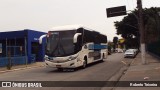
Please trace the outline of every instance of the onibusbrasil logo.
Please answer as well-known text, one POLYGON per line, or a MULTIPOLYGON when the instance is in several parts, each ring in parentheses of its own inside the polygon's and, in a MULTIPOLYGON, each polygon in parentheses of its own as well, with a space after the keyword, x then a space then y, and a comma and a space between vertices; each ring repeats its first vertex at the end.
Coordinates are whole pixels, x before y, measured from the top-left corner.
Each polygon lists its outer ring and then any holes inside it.
POLYGON ((4 87, 42 87, 42 84, 41 83, 29 82, 10 82, 6 81, 8 82, 2 82, 1 86, 4 87))

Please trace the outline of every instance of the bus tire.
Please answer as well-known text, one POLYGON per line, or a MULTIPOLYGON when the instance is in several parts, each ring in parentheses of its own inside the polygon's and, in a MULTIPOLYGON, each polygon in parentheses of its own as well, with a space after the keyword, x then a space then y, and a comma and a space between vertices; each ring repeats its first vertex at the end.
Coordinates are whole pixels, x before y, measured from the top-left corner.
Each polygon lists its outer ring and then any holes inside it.
POLYGON ((101 61, 104 62, 105 56, 103 52, 102 59, 101 61))
POLYGON ((85 55, 84 60, 82 67, 83 69, 86 68, 87 64, 87 57, 85 55))
POLYGON ((58 71, 63 71, 63 68, 57 68, 58 71))

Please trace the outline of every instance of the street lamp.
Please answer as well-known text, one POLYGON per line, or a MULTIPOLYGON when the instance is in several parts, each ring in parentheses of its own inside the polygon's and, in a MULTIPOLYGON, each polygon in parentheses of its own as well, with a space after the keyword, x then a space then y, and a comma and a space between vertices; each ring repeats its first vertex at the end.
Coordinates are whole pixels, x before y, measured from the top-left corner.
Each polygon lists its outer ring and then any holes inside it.
POLYGON ((129 26, 133 28, 138 30, 138 28, 134 26, 129 24, 124 24, 127 26, 129 26))
MULTIPOLYGON (((131 12, 131 14, 133 14, 137 20, 138 22, 139 19, 137 15, 133 12, 131 11, 133 10, 128 10, 127 12, 131 12)), ((128 14, 129 14, 130 13, 128 13, 128 14)))

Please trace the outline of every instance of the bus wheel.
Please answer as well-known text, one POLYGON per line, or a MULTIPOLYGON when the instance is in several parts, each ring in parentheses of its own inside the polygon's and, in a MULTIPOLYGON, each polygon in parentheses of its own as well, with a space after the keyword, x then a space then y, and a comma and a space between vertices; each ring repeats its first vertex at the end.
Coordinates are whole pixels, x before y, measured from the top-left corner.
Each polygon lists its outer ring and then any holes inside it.
POLYGON ((86 68, 87 64, 87 57, 85 57, 84 60, 82 68, 84 68, 82 69, 86 68))
POLYGON ((81 67, 86 68, 87 64, 86 59, 83 63, 83 66, 81 67))
POLYGON ((63 68, 58 68, 57 67, 58 71, 63 71, 63 68))
POLYGON ((103 52, 102 60, 100 61, 104 62, 105 56, 103 52))

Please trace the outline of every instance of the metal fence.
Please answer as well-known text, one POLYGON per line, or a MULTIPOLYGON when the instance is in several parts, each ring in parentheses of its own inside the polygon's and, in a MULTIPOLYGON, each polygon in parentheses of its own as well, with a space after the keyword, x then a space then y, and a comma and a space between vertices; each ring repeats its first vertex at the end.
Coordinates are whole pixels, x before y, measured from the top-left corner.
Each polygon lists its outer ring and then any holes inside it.
POLYGON ((152 53, 160 57, 160 39, 159 41, 151 43, 147 45, 147 50, 152 53))

